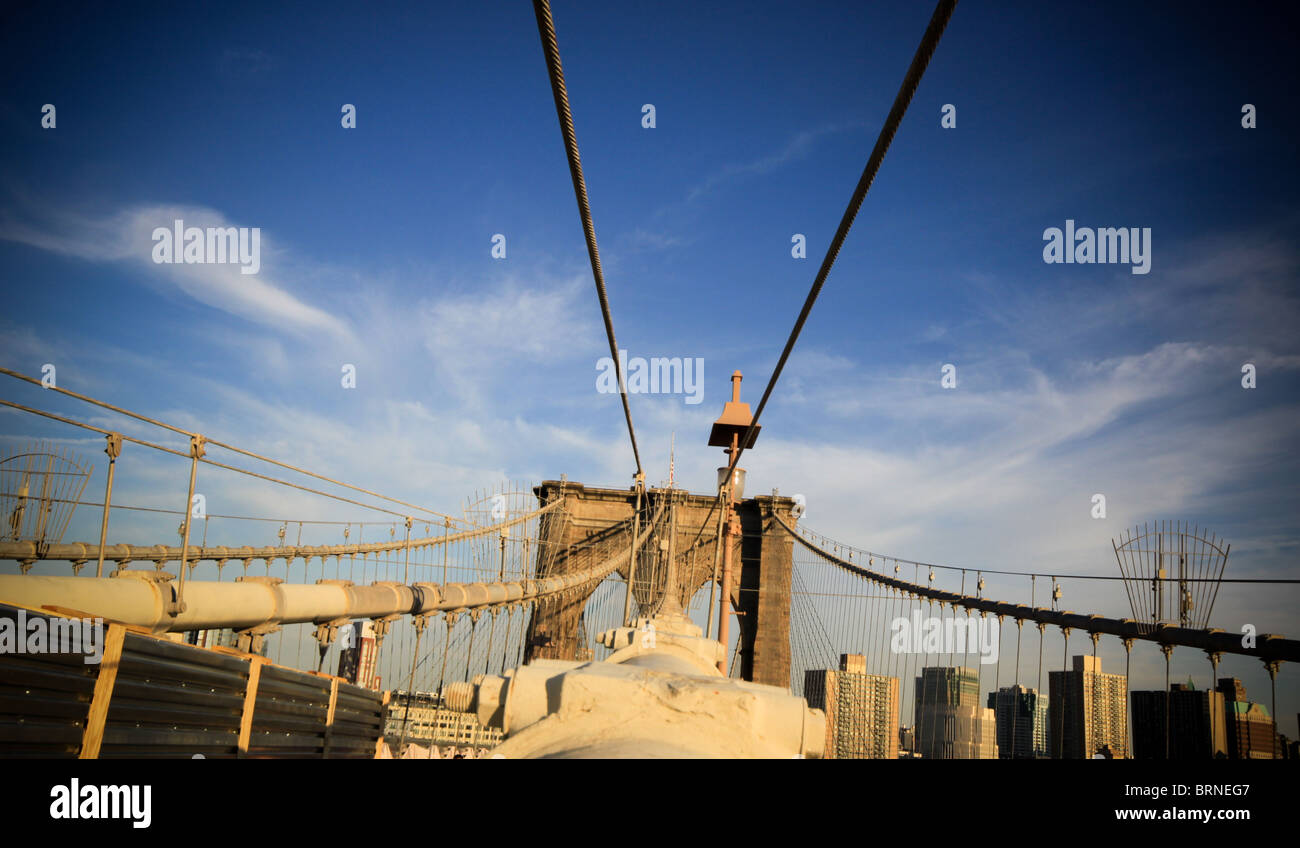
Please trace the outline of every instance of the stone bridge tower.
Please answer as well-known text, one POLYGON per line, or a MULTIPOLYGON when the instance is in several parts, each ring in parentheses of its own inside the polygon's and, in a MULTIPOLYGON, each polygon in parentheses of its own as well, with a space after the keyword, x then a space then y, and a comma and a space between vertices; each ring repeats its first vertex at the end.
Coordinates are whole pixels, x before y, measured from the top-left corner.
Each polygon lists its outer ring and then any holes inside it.
MULTIPOLYGON (((777 513, 793 526, 793 499, 774 496, 758 496, 737 503, 742 532, 733 549, 733 562, 740 564, 732 584, 732 605, 738 621, 738 676, 749 681, 785 687, 790 686, 790 600, 793 539, 773 517, 777 513)), ((679 489, 648 489, 646 493, 651 513, 665 499, 674 511, 673 530, 660 538, 647 540, 634 577, 634 610, 653 605, 663 591, 673 591, 684 609, 699 589, 712 581, 718 510, 710 511, 717 497, 692 494, 679 489), (656 552, 661 543, 676 553, 675 586, 664 587, 667 572, 656 552), (710 525, 700 531, 706 517, 710 525)), ((583 486, 580 482, 544 481, 534 492, 543 505, 562 498, 563 508, 542 518, 537 568, 539 574, 564 574, 568 563, 565 553, 571 546, 615 536, 629 546, 631 532, 613 526, 634 515, 636 491, 583 486)), ((589 595, 553 606, 537 608, 530 623, 525 658, 584 659, 578 626, 589 595)), ((627 566, 619 572, 627 579, 627 566)))

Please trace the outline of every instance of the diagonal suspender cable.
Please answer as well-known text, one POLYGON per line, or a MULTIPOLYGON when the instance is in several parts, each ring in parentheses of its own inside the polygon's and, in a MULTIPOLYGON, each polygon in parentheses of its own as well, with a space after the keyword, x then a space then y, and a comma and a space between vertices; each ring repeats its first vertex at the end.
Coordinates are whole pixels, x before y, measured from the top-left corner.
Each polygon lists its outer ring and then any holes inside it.
POLYGON ((940 0, 931 19, 848 205, 778 362, 767 385, 749 428, 741 439, 723 480, 730 481, 741 455, 752 438, 760 417, 854 221, 932 56, 956 5, 957 0, 940 0))
POLYGON ((579 210, 611 355, 615 365, 623 408, 636 464, 638 479, 643 475, 626 388, 613 327, 611 314, 577 142, 563 74, 554 25, 548 0, 534 0, 534 7, 545 56, 557 113, 564 140, 569 167, 579 210))

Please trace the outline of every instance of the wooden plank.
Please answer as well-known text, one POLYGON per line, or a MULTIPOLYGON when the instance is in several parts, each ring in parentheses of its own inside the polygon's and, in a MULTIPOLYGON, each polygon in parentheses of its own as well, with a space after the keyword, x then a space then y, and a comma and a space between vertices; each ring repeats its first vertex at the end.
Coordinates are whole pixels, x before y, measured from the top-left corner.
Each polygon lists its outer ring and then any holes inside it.
POLYGON ((254 657, 258 657, 259 655, 248 653, 228 646, 214 645, 209 646, 202 646, 202 650, 207 650, 211 652, 246 660, 254 657))
POLYGON ((60 616, 78 619, 93 619, 97 617, 87 612, 72 609, 50 604, 41 606, 42 611, 51 612, 60 616))
POLYGON ((249 659, 249 673, 244 700, 237 746, 237 757, 244 757, 247 753, 251 733, 261 669, 265 662, 264 658, 254 656, 249 659))
POLYGON ((331 684, 330 695, 324 736, 323 749, 323 758, 328 759, 331 745, 337 702, 339 678, 331 678, 331 684))
POLYGON ((126 628, 119 624, 110 624, 107 630, 104 649, 83 736, 79 759, 97 759, 102 744, 105 724, 116 680, 126 634, 126 628))

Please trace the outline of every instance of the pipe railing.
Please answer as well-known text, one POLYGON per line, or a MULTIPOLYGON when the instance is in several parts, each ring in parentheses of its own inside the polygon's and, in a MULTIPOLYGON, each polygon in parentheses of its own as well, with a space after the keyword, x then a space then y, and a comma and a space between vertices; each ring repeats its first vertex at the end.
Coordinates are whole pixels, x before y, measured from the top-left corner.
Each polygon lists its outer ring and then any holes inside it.
MULTIPOLYGON (((628 558, 629 550, 621 545, 622 552, 591 566, 564 574, 533 579, 487 583, 411 583, 381 582, 359 586, 345 580, 322 580, 315 584, 291 584, 269 577, 238 578, 235 582, 187 581, 182 609, 173 575, 144 571, 126 571, 109 578, 0 575, 0 601, 35 609, 50 606, 162 633, 217 628, 266 632, 290 623, 338 624, 348 620, 458 612, 537 602, 546 598, 579 590, 616 572, 628 558)), ((639 545, 654 530, 663 512, 662 504, 637 541, 639 545)))

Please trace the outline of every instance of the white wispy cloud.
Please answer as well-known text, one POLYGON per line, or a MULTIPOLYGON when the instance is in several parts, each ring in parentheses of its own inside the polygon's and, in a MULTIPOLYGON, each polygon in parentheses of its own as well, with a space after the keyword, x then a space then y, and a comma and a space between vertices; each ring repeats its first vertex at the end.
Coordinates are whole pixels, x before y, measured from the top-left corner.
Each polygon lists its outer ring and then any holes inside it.
MULTIPOLYGON (((481 406, 485 393, 499 387, 497 378, 508 373, 516 384, 542 373, 558 361, 598 354, 598 325, 588 317, 592 308, 588 301, 590 284, 579 276, 548 281, 543 287, 526 285, 514 277, 495 287, 430 299, 419 308, 415 333, 422 341, 433 368, 460 402, 481 406)), ((516 397, 519 389, 508 389, 516 397)))
POLYGON ((340 341, 353 341, 353 334, 345 321, 312 303, 311 268, 287 251, 277 249, 272 235, 261 232, 261 270, 255 274, 243 274, 240 265, 232 263, 156 263, 153 258, 155 228, 171 229, 178 219, 188 228, 256 226, 229 221, 222 213, 206 207, 167 204, 137 205, 98 216, 63 210, 26 210, 30 213, 20 220, 12 211, 0 216, 0 238, 92 262, 125 262, 147 272, 146 279, 161 288, 180 292, 198 302, 262 326, 288 330, 303 335, 323 332, 340 341))
POLYGON ((685 201, 691 203, 727 184, 749 177, 767 174, 789 163, 805 157, 819 140, 826 136, 861 124, 834 124, 798 132, 779 151, 745 162, 730 163, 711 173, 701 182, 688 191, 685 201))
MULTIPOLYGON (((1267 241, 1246 249, 1186 254, 1181 274, 1099 297, 1048 291, 1007 302, 1008 311, 916 334, 923 353, 902 352, 879 364, 857 351, 798 349, 767 417, 758 447, 743 460, 750 471, 749 492, 804 493, 811 527, 901 556, 963 565, 1099 573, 1112 571, 1108 542, 1123 527, 1145 519, 1200 514, 1225 516, 1216 529, 1236 531, 1237 567, 1267 572, 1296 545, 1292 523, 1269 508, 1285 481, 1266 479, 1260 469, 1293 469, 1295 404, 1283 400, 1235 410, 1225 400, 1240 396, 1238 366, 1249 357, 1272 382, 1300 369, 1295 341, 1276 327, 1288 314, 1295 263, 1283 246, 1267 241), (1182 338, 1162 332, 1116 342, 1115 315, 1161 315, 1188 301, 1217 310, 1217 322, 1188 322, 1182 338), (949 346, 959 369, 959 389, 939 389, 940 364, 934 343, 949 346), (1106 493, 1109 514, 1104 522, 1090 516, 1092 494, 1106 493), (1241 328, 1242 334, 1215 335, 1211 326, 1241 328)), ((186 402, 154 403, 147 411, 265 454, 450 512, 465 492, 503 477, 559 477, 612 487, 627 484, 633 466, 616 397, 595 394, 593 362, 605 352, 586 274, 578 271, 544 278, 440 276, 435 293, 411 298, 412 281, 384 276, 348 314, 346 329, 365 345, 255 344, 256 326, 224 338, 230 367, 190 376, 186 402), (338 359, 358 364, 359 390, 338 387, 338 359), (262 364, 256 381, 240 378, 262 364), (556 417, 557 403, 575 411, 556 417)), ((669 435, 676 431, 679 484, 710 492, 722 454, 702 443, 723 398, 688 408, 676 397, 632 398, 648 479, 666 479, 669 435)), ((58 354, 81 380, 128 392, 130 374, 163 387, 182 383, 178 366, 150 364, 117 339, 62 341, 58 354)), ((354 517, 356 509, 204 473, 211 510, 243 514, 270 512, 354 517)), ((154 221, 121 216, 78 230, 4 231, 27 243, 96 262, 132 258, 111 233, 145 231, 154 221)), ((124 499, 184 490, 184 471, 161 462, 150 470, 135 451, 121 484, 124 499)), ((28 332, 11 336, 5 348, 39 359, 47 343, 28 332)), ((1114 599, 1085 589, 1070 598, 1075 608, 1115 612, 1114 599)), ((132 519, 121 528, 171 534, 168 520, 132 519)), ((283 320, 311 328, 313 319, 281 306, 283 320)), ((184 279, 168 278, 171 284, 199 300, 184 279)), ((220 311, 240 314, 227 298, 220 311)), ((176 214, 159 206, 150 215, 176 214)))

